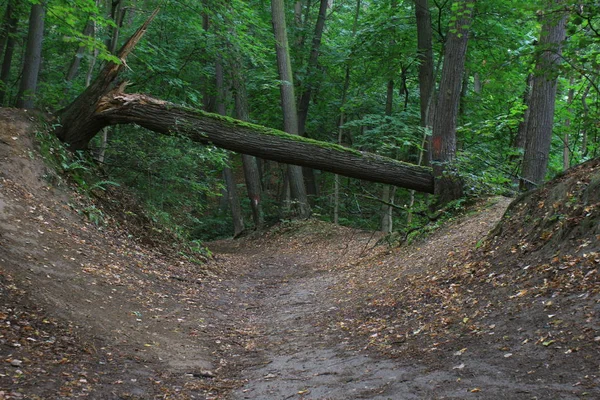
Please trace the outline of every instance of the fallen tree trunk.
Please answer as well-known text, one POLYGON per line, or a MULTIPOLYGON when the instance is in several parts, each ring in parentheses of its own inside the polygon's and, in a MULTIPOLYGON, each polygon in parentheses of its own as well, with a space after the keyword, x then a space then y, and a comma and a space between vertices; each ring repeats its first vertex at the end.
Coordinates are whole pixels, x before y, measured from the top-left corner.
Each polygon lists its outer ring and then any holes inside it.
MULTIPOLYGON (((89 142, 104 126, 101 121, 93 117, 97 107, 98 100, 110 90, 120 72, 126 65, 125 60, 144 35, 152 21, 158 13, 157 8, 146 21, 136 31, 121 48, 117 55, 121 63, 108 62, 91 85, 84 91, 69 105, 58 113, 60 124, 55 133, 60 140, 68 144, 71 150, 81 150, 87 148, 89 142)), ((113 91, 118 90, 116 87, 113 91)))
POLYGON ((177 105, 143 95, 112 92, 100 99, 93 117, 96 126, 133 123, 158 133, 170 135, 184 135, 195 141, 242 153, 289 164, 305 166, 365 180, 384 183, 433 194, 434 188, 433 174, 429 168, 417 166, 373 154, 358 151, 341 146, 287 134, 280 131, 177 105))
POLYGON ((180 106, 143 95, 122 93, 124 84, 113 87, 118 74, 125 65, 125 59, 142 37, 158 11, 157 9, 122 47, 118 53, 121 63, 108 62, 93 83, 72 103, 59 113, 60 124, 55 134, 73 150, 86 149, 90 141, 101 129, 108 125, 133 123, 159 133, 171 135, 185 135, 194 141, 219 147, 241 153, 285 163, 315 168, 355 178, 384 183, 428 193, 434 193, 434 181, 431 169, 401 162, 388 158, 284 133, 280 131, 180 106))

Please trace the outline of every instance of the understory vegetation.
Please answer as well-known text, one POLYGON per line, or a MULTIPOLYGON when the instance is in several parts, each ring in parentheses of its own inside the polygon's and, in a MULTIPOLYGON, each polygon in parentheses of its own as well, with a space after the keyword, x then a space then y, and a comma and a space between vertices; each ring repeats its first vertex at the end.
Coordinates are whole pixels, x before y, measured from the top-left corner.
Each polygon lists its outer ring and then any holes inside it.
MULTIPOLYGON (((600 14, 597 4, 587 1, 574 6, 557 1, 533 1, 481 1, 466 7, 475 10, 469 25, 469 40, 456 119, 456 153, 449 174, 457 174, 464 185, 464 196, 440 209, 433 196, 304 168, 304 179, 313 217, 362 229, 396 231, 404 237, 475 198, 496 194, 513 195, 519 191, 525 147, 522 138, 528 116, 533 79, 544 74, 558 83, 546 178, 598 155, 600 143, 598 132, 598 28, 600 14), (557 71, 540 70, 540 34, 545 23, 543 10, 549 7, 568 14, 566 32, 568 39, 559 47, 560 61, 557 71), (385 216, 391 217, 384 229, 385 216)), ((137 45, 120 79, 130 92, 142 92, 178 104, 231 116, 274 129, 284 129, 271 12, 267 1, 128 1, 56 0, 47 2, 4 0, 0 5, 5 14, 0 35, 4 65, 0 103, 6 107, 19 102, 22 62, 10 62, 25 51, 34 21, 29 9, 44 6, 42 60, 32 105, 56 114, 87 87, 104 64, 119 61, 115 56, 118 46, 157 6, 161 9, 143 40, 137 45)), ((328 2, 322 16, 323 2, 301 1, 285 3, 287 34, 299 115, 304 114, 301 133, 306 137, 415 164, 436 166, 429 156, 432 114, 424 116, 421 69, 424 62, 417 40, 419 9, 426 5, 429 19, 433 93, 440 82, 446 46, 460 12, 459 2, 337 0, 328 2)), ((183 137, 159 135, 131 124, 106 128, 91 142, 89 152, 70 156, 48 137, 40 141, 46 152, 53 154, 60 169, 69 173, 83 192, 92 193, 110 187, 130 190, 142 200, 151 220, 190 240, 208 240, 233 235, 232 201, 239 203, 245 229, 255 229, 251 196, 247 193, 242 156, 211 146, 202 146, 183 137), (222 173, 229 168, 232 172, 233 184, 225 185, 222 173)), ((296 217, 286 165, 258 159, 263 223, 269 224, 296 217)), ((102 212, 91 209, 84 212, 96 223, 101 223, 102 212)))

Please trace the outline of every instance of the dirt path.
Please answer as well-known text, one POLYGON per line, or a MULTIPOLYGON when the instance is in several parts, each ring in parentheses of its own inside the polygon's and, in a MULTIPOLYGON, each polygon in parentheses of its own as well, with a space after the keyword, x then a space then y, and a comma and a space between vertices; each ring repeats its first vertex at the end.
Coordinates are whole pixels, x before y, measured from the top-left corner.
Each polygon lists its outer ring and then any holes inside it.
POLYGON ((338 333, 329 330, 323 323, 327 315, 336 308, 331 302, 325 301, 327 292, 334 279, 330 273, 312 270, 310 266, 297 263, 294 259, 280 259, 274 258, 246 277, 249 282, 245 295, 250 300, 248 324, 259 327, 261 340, 257 345, 258 358, 255 365, 244 370, 242 377, 246 382, 242 387, 232 393, 231 399, 286 399, 290 398, 341 399, 355 398, 386 399, 390 389, 397 390, 395 383, 400 379, 406 381, 400 386, 409 386, 409 376, 417 372, 416 368, 398 366, 394 361, 379 359, 356 350, 338 333))
MULTIPOLYGON (((233 266, 238 278, 224 285, 233 285, 235 296, 228 301, 239 306, 231 313, 239 329, 247 333, 244 345, 234 356, 238 361, 235 367, 243 384, 227 397, 232 400, 249 399, 446 399, 450 398, 497 399, 501 398, 520 399, 546 398, 575 399, 590 392, 576 390, 577 382, 551 378, 555 364, 548 360, 538 365, 533 359, 507 363, 506 352, 499 353, 495 340, 467 338, 467 343, 458 341, 456 351, 441 350, 432 353, 430 349, 398 351, 391 359, 374 350, 376 345, 370 346, 369 341, 340 328, 340 307, 349 301, 362 301, 361 297, 353 297, 350 281, 360 268, 347 266, 353 263, 371 264, 374 271, 379 260, 391 260, 407 267, 395 273, 410 274, 426 270, 428 262, 438 265, 443 255, 451 251, 460 252, 472 247, 494 224, 508 204, 509 200, 503 200, 475 215, 465 217, 437 233, 425 243, 389 252, 383 247, 361 260, 359 249, 372 240, 368 235, 349 238, 339 235, 337 241, 348 239, 349 243, 335 247, 327 239, 311 238, 298 233, 299 239, 290 242, 283 237, 286 246, 268 244, 269 237, 257 244, 250 241, 243 245, 227 241, 216 243, 213 248, 222 258, 222 262, 233 266), (542 371, 537 380, 529 376, 535 369, 542 371), (344 252, 343 247, 354 250, 352 254, 344 252), (348 283, 346 295, 339 293, 348 283)), ((379 282, 370 286, 374 294, 385 290, 386 284, 379 282)), ((363 280, 375 279, 367 274, 363 280)))
MULTIPOLYGON (((516 270, 519 278, 535 268, 525 264, 493 270, 468 255, 500 218, 510 200, 501 198, 481 203, 472 213, 450 222, 421 242, 401 247, 375 246, 381 235, 313 221, 283 223, 263 233, 241 239, 215 242, 209 245, 217 257, 203 266, 173 253, 172 249, 149 245, 108 217, 104 224, 95 225, 82 215, 85 207, 45 165, 33 149, 28 113, 1 109, 0 118, 0 228, 0 399, 231 399, 281 400, 286 399, 563 399, 600 398, 598 303, 600 299, 594 279, 600 259, 589 243, 587 260, 573 259, 558 268, 574 278, 558 284, 547 293, 506 278, 516 270), (485 281, 473 292, 479 274, 485 281), (572 291, 560 294, 570 284, 572 291)), ((543 283, 561 275, 542 264, 543 283)))
POLYGON ((246 329, 255 331, 255 337, 240 377, 245 383, 228 397, 233 400, 248 399, 378 399, 439 399, 452 398, 497 399, 501 398, 520 399, 545 398, 578 399, 572 392, 572 385, 520 382, 519 372, 500 367, 489 353, 461 355, 441 366, 426 360, 417 360, 411 355, 401 358, 389 359, 358 347, 336 328, 333 317, 336 307, 328 293, 336 278, 334 274, 313 270, 310 265, 302 265, 299 260, 271 258, 268 263, 261 264, 246 276, 244 287, 239 294, 247 306, 246 329))

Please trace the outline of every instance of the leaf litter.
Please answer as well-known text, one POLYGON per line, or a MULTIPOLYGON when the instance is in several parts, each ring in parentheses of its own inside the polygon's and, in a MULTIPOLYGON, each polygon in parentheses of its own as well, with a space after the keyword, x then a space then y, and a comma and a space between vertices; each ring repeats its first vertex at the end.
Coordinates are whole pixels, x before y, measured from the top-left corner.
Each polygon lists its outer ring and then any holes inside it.
POLYGON ((177 255, 168 239, 142 235, 144 224, 106 212, 107 224, 99 226, 72 212, 86 199, 68 198, 61 191, 39 178, 50 172, 27 152, 28 114, 2 111, 3 134, 20 138, 0 150, 4 168, 0 178, 0 336, 0 398, 281 398, 380 398, 402 395, 407 398, 497 398, 504 395, 514 398, 599 398, 598 362, 600 345, 598 319, 599 212, 598 161, 579 167, 511 204, 500 224, 495 225, 511 200, 499 198, 481 202, 470 214, 457 219, 421 242, 398 248, 375 246, 379 235, 314 221, 281 223, 269 231, 238 240, 212 243, 215 258, 203 267, 177 255))

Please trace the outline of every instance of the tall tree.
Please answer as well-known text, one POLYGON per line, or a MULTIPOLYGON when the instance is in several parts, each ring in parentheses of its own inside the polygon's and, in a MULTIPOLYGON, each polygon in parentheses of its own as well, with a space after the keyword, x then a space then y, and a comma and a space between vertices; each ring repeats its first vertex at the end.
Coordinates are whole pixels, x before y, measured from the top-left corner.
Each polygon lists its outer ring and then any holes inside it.
MULTIPOLYGON (((339 110, 338 137, 337 141, 340 146, 342 144, 344 134, 345 112, 345 108, 348 92, 350 86, 351 70, 351 64, 349 56, 344 63, 344 83, 342 88, 342 92, 339 110)), ((339 206, 340 201, 339 197, 340 187, 340 177, 336 174, 334 178, 334 201, 333 220, 335 224, 339 224, 339 206)), ((361 0, 356 0, 352 29, 352 40, 356 35, 362 2, 361 0)))
POLYGON ((456 132, 457 118, 467 51, 468 35, 471 24, 475 0, 460 0, 453 3, 453 12, 450 29, 447 35, 441 79, 439 86, 439 93, 435 107, 435 112, 433 120, 431 146, 431 161, 436 179, 435 188, 435 193, 438 197, 438 203, 442 204, 458 198, 462 196, 462 182, 458 177, 454 176, 451 165, 455 157, 456 151, 456 132))
POLYGON ((435 83, 434 78, 434 65, 432 43, 432 38, 431 15, 428 0, 415 0, 415 6, 419 68, 419 81, 421 126, 425 127, 429 125, 429 116, 435 83))
MULTIPOLYGON (((276 50, 277 62, 280 80, 280 85, 281 103, 283 111, 284 125, 284 131, 296 135, 298 134, 298 120, 295 97, 294 84, 289 51, 284 4, 284 0, 271 0, 272 21, 276 44, 276 50)), ((294 165, 288 165, 288 174, 290 186, 293 199, 297 202, 298 216, 301 218, 306 218, 310 216, 310 208, 304 183, 302 168, 294 165)))
POLYGON ((318 67, 318 57, 327 15, 329 0, 321 0, 320 3, 319 12, 315 27, 307 66, 307 70, 305 82, 303 82, 303 88, 298 105, 298 119, 299 125, 298 132, 301 136, 305 136, 305 127, 311 98, 313 90, 316 86, 316 77, 315 77, 318 67))
POLYGON ((521 185, 521 189, 531 189, 543 182, 547 169, 552 135, 559 64, 561 56, 562 46, 566 36, 566 28, 567 14, 564 0, 548 0, 546 9, 541 16, 543 23, 537 47, 537 60, 533 78, 526 135, 526 141, 523 165, 521 185))
POLYGON ((107 49, 111 54, 115 54, 117 50, 118 41, 121 27, 122 27, 127 9, 123 6, 123 0, 111 0, 111 7, 110 18, 113 20, 114 24, 112 27, 111 34, 107 39, 106 44, 107 49))
MULTIPOLYGON (((223 170, 223 176, 226 186, 227 198, 233 221, 234 229, 234 237, 238 237, 245 229, 244 221, 239 198, 233 172, 230 165, 232 158, 230 154, 228 157, 228 164, 223 170)), ((217 94, 216 99, 217 113, 224 116, 227 114, 226 109, 226 94, 223 63, 220 55, 218 55, 215 65, 216 90, 217 94)))
MULTIPOLYGON (((242 163, 244 171, 247 193, 250 203, 254 225, 258 230, 264 225, 264 217, 262 203, 262 197, 263 197, 258 164, 258 160, 253 156, 242 154, 242 163)), ((239 52, 235 52, 234 59, 232 65, 232 84, 234 93, 235 107, 235 114, 236 118, 242 121, 249 121, 247 93, 245 85, 241 77, 241 64, 239 60, 239 52)))
POLYGON ((29 20, 29 26, 26 49, 23 61, 23 68, 16 106, 19 108, 33 108, 34 104, 34 99, 37 86, 38 76, 41 64, 42 45, 44 30, 45 4, 41 3, 32 5, 29 20))
MULTIPOLYGON (((381 221, 380 226, 380 230, 385 233, 391 233, 393 229, 393 205, 395 197, 396 188, 391 185, 384 185, 382 191, 381 221)), ((386 116, 391 117, 393 112, 394 84, 394 76, 396 72, 393 68, 388 77, 386 97, 385 112, 386 116)), ((390 0, 390 9, 392 17, 394 17, 398 4, 397 0, 390 0)), ((395 40, 393 39, 389 42, 392 47, 395 45, 395 40)), ((395 60, 390 60, 393 66, 395 60)))
MULTIPOLYGON (((80 45, 77 50, 71 62, 69 67, 65 78, 66 82, 72 81, 76 76, 78 72, 81 62, 83 56, 87 46, 80 45)), ((87 23, 83 31, 83 36, 92 36, 95 30, 95 25, 93 19, 90 19, 87 23)))
MULTIPOLYGON (((298 134, 302 136, 306 136, 306 124, 311 98, 318 85, 317 73, 318 69, 318 57, 327 15, 327 11, 329 4, 329 0, 321 0, 317 19, 311 45, 310 53, 306 70, 306 76, 302 86, 302 91, 298 105, 298 134)), ((307 190, 310 195, 318 195, 316 178, 313 170, 308 168, 304 168, 303 172, 307 190)))
POLYGON ((0 55, 3 50, 4 54, 2 65, 0 71, 0 105, 4 104, 6 89, 10 75, 11 68, 15 45, 16 42, 15 37, 18 27, 18 20, 17 0, 10 0, 8 1, 4 19, 3 36, 0 46, 0 55))

